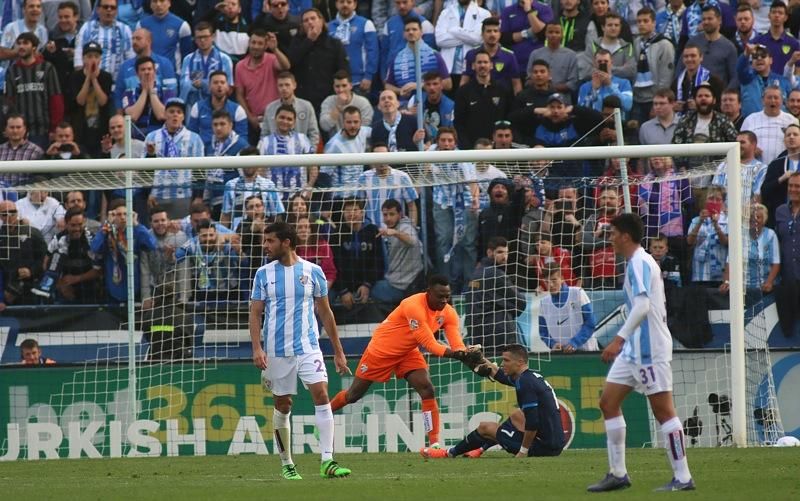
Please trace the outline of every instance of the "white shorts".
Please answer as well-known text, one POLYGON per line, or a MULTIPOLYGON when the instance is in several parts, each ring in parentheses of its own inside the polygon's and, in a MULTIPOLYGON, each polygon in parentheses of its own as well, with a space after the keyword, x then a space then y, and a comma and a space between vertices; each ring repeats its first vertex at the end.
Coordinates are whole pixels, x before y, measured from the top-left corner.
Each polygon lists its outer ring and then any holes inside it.
POLYGON ((297 356, 277 357, 268 356, 267 368, 262 371, 261 375, 263 387, 277 396, 292 395, 297 394, 297 383, 298 375, 305 388, 312 384, 328 381, 326 369, 322 353, 317 352, 297 356))
POLYGON ((658 362, 648 365, 641 365, 630 362, 620 356, 616 358, 612 365, 606 378, 607 382, 619 384, 631 387, 636 391, 645 395, 650 395, 672 390, 672 372, 670 362, 658 362))

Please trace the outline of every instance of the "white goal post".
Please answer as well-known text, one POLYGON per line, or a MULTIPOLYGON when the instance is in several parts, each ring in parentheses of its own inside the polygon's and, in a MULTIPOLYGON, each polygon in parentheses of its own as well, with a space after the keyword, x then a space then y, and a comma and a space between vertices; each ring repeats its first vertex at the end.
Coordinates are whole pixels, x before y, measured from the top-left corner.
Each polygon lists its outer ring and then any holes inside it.
MULTIPOLYGON (((725 157, 728 170, 728 207, 729 229, 730 299, 732 439, 736 446, 747 447, 747 437, 744 311, 743 230, 742 182, 740 174, 740 146, 737 142, 682 145, 628 146, 488 150, 376 153, 360 154, 331 154, 182 158, 145 158, 137 159, 127 158, 110 161, 106 159, 21 161, 3 163, 3 170, 8 173, 55 174, 106 172, 118 175, 115 183, 120 183, 124 174, 161 170, 230 168, 343 165, 352 164, 370 165, 379 164, 419 164, 486 161, 507 162, 555 161, 623 158, 674 157, 725 157)), ((58 185, 58 179, 48 181, 48 186, 58 185)))

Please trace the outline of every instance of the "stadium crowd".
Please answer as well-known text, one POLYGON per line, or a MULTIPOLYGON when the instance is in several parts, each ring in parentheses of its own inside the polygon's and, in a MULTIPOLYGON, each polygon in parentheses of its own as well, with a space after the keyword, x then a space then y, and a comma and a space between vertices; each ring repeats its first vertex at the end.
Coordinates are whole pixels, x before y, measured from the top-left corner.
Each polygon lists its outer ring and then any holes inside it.
MULTIPOLYGON (((746 287, 777 295, 784 332, 793 332, 800 291, 799 241, 794 228, 800 212, 800 2, 745 0, 551 0, 369 0, 226 0, 219 2, 176 0, 3 0, 0 75, 3 92, 1 161, 123 157, 128 146, 136 157, 267 155, 385 151, 581 146, 615 145, 614 108, 623 110, 626 145, 738 141, 753 214, 746 287), (135 123, 132 145, 125 145, 124 115, 135 123), (422 75, 416 75, 413 46, 419 45, 422 75), (425 124, 417 126, 416 111, 421 105, 425 124), (415 96, 418 80, 423 84, 422 103, 415 96)), ((0 306, 47 302, 90 304, 127 301, 126 251, 136 252, 135 289, 145 311, 173 301, 244 301, 253 275, 265 258, 260 236, 267 222, 280 218, 294 224, 299 236, 298 254, 323 266, 335 301, 347 311, 362 302, 395 303, 420 287, 425 258, 452 280, 454 292, 476 295, 482 303, 514 289, 546 291, 553 262, 560 266, 560 284, 593 290, 621 288, 622 264, 611 248, 609 221, 622 210, 619 159, 530 165, 438 164, 427 166, 423 173, 432 188, 419 188, 402 166, 315 166, 211 171, 200 186, 188 170, 156 171, 152 188, 134 190, 135 221, 127 221, 122 190, 53 192, 14 190, 36 178, 0 171, 0 240, 2 275, 0 306), (503 238, 510 255, 494 257, 503 238), (126 225, 134 224, 134 242, 125 239, 126 225), (422 230, 427 230, 428 250, 423 253, 422 230)), ((715 176, 678 177, 674 174, 700 168, 709 159, 655 158, 629 163, 632 204, 646 223, 649 250, 658 260, 669 284, 727 288, 726 166, 720 165, 715 176)), ((525 306, 516 296, 505 298, 510 312, 525 306)))

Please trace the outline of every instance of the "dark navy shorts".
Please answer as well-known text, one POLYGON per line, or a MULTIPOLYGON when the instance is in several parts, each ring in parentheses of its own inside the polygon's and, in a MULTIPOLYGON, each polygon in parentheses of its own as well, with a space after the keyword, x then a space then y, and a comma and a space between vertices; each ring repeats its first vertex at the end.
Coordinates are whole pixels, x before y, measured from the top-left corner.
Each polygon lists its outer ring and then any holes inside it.
MULTIPOLYGON (((519 451, 522 445, 524 434, 525 433, 515 428, 510 418, 501 424, 496 433, 496 440, 501 447, 506 451, 512 454, 516 455, 519 451)), ((556 456, 560 455, 562 449, 554 449, 542 443, 538 436, 534 440, 534 441, 528 452, 528 457, 556 456)))

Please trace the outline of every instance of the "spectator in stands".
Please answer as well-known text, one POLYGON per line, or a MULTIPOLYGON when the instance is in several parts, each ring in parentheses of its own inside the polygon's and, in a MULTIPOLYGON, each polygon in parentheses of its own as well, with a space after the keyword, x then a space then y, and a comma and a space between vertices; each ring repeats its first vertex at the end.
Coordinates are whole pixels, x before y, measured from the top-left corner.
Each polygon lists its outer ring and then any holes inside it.
POLYGON ((560 0, 560 11, 558 20, 558 24, 563 27, 562 40, 562 45, 578 53, 585 51, 587 31, 590 21, 590 13, 585 10, 581 7, 581 0, 560 0))
POLYGON ((277 75, 281 70, 288 70, 290 66, 289 60, 280 50, 277 45, 277 39, 274 34, 259 30, 252 33, 249 43, 248 55, 237 63, 235 72, 236 92, 236 100, 246 113, 249 125, 248 139, 251 144, 255 144, 264 133, 261 129, 262 118, 267 106, 278 98, 277 75))
POLYGON ((545 29, 546 45, 532 52, 527 63, 527 75, 531 75, 534 64, 538 61, 547 62, 550 73, 553 87, 556 91, 568 94, 576 93, 578 89, 578 55, 570 48, 562 47, 563 29, 560 24, 549 23, 545 29))
POLYGON ((244 216, 238 226, 235 230, 241 243, 240 255, 244 261, 243 266, 247 268, 246 276, 252 278, 257 270, 266 262, 265 250, 262 245, 263 235, 264 228, 275 219, 267 219, 265 212, 263 199, 257 195, 252 195, 245 199, 245 207, 244 216))
POLYGON ((351 309, 355 303, 366 303, 370 296, 370 291, 378 280, 383 278, 384 266, 383 241, 376 225, 365 221, 363 201, 354 198, 346 199, 343 205, 343 225, 339 234, 337 245, 334 245, 334 254, 337 271, 337 280, 335 284, 335 290, 339 299, 346 309, 351 309))
MULTIPOLYGON (((769 210, 768 220, 779 222, 779 218, 775 215, 777 210, 787 199, 791 200, 792 194, 788 191, 789 182, 792 177, 792 173, 800 171, 800 127, 796 122, 786 126, 784 133, 784 140, 785 152, 773 160, 768 165, 761 188, 761 199, 769 210)), ((762 142, 759 137, 758 143, 762 142)))
POLYGON ((51 365, 56 364, 56 361, 47 357, 43 356, 39 343, 34 339, 29 338, 22 341, 20 348, 21 356, 23 365, 51 365))
POLYGON ((536 288, 537 292, 547 292, 549 285, 545 276, 545 270, 551 266, 560 268, 562 280, 569 286, 576 286, 580 283, 579 279, 574 277, 572 266, 572 257, 569 251, 553 243, 551 235, 543 231, 535 245, 534 249, 534 253, 528 256, 528 264, 535 273, 538 283, 536 288))
MULTIPOLYGON (((362 118, 359 108, 352 106, 343 110, 344 127, 332 137, 325 145, 325 153, 366 153, 370 147, 369 141, 372 134, 372 127, 362 125, 362 118)), ((364 170, 364 164, 354 165, 322 166, 319 171, 328 178, 326 184, 336 190, 332 193, 334 198, 347 198, 355 195, 357 187, 357 182, 364 170)))
MULTIPOLYGON (((204 148, 202 140, 198 135, 184 127, 185 105, 180 99, 174 98, 165 104, 165 122, 162 128, 149 133, 145 139, 148 157, 166 158, 185 157, 204 157, 204 148)), ((191 185, 192 179, 191 169, 170 169, 156 171, 153 180, 154 187, 151 191, 148 202, 150 207, 158 204, 166 209, 171 218, 178 218, 187 213, 192 197, 193 190, 191 185)))
POLYGON ((531 53, 536 49, 543 46, 543 37, 546 24, 554 20, 553 10, 548 6, 535 0, 521 0, 503 9, 501 16, 501 42, 504 46, 509 48, 515 53, 520 71, 527 67, 527 63, 531 53))
MULTIPOLYGON (((132 30, 133 30, 144 15, 144 11, 143 7, 145 2, 134 0, 120 0, 118 10, 119 10, 118 19, 132 30)), ((176 7, 182 4, 177 1, 176 7)), ((202 3, 202 0, 201 1, 196 3, 202 3)))
POLYGON ((700 284, 718 287, 723 280, 723 273, 728 253, 728 224, 726 211, 724 207, 724 190, 712 186, 707 192, 704 207, 698 216, 694 217, 690 224, 687 237, 687 244, 692 249, 691 281, 696 284, 700 284))
POLYGON ((741 130, 745 117, 742 113, 742 108, 741 95, 738 89, 726 89, 722 94, 720 110, 733 124, 736 130, 741 130))
POLYGON ((130 115, 133 122, 138 130, 134 137, 138 139, 143 139, 140 134, 147 134, 158 129, 163 124, 166 114, 165 103, 173 98, 175 92, 164 81, 158 82, 154 60, 148 57, 141 57, 136 60, 136 72, 138 81, 135 86, 127 86, 121 98, 120 107, 126 115, 130 115))
POLYGON ((67 122, 62 122, 57 126, 53 135, 54 140, 45 152, 45 158, 50 160, 59 159, 67 160, 72 159, 84 159, 89 158, 83 151, 76 141, 73 128, 71 124, 67 122))
MULTIPOLYGON (((421 36, 424 43, 431 47, 435 46, 434 26, 423 15, 415 5, 415 0, 394 0, 394 9, 396 13, 387 19, 380 31, 379 42, 381 49, 381 57, 380 74, 382 78, 386 76, 390 67, 400 51, 406 47, 407 43, 405 36, 405 20, 411 18, 418 19, 421 27, 421 36)), ((373 15, 376 26, 380 24, 379 20, 373 15)), ((382 0, 373 0, 373 6, 382 0)))
POLYGON ((55 69, 51 64, 43 60, 37 49, 39 41, 36 35, 28 32, 19 34, 16 41, 18 58, 6 71, 5 105, 6 109, 19 112, 25 117, 28 128, 28 139, 43 148, 48 145, 48 133, 54 131, 57 124, 64 119, 64 100, 55 69))
POLYGON ((173 70, 177 73, 181 67, 182 59, 191 52, 193 47, 192 34, 189 24, 178 16, 170 12, 171 0, 150 0, 151 15, 144 16, 138 24, 136 28, 144 28, 154 35, 153 51, 171 61, 173 70))
POLYGON ((784 131, 789 125, 798 124, 798 119, 782 110, 783 100, 783 93, 782 88, 770 85, 764 91, 762 99, 763 110, 753 113, 746 117, 742 125, 742 130, 748 130, 754 132, 758 138, 758 145, 761 151, 761 159, 764 164, 768 164, 778 157, 783 148, 784 131))
MULTIPOLYGON (((40 231, 45 243, 49 243, 57 233, 64 229, 64 220, 65 208, 54 198, 49 196, 49 192, 45 190, 30 190, 27 195, 16 202, 19 218, 27 224, 40 231)), ((43 182, 45 178, 36 177, 33 182, 43 182)))
MULTIPOLYGON (((74 69, 74 53, 77 36, 80 25, 78 5, 70 0, 61 2, 49 2, 45 5, 57 4, 57 25, 52 28, 48 36, 49 40, 44 46, 43 57, 55 67, 59 78, 59 82, 62 88, 66 88, 70 77, 74 69)), ((91 14, 91 8, 86 1, 87 6, 91 14)))
POLYGON ((69 304, 97 304, 103 301, 101 278, 101 263, 90 249, 90 242, 92 235, 85 226, 85 216, 79 208, 70 208, 64 216, 66 228, 48 242, 48 255, 44 260, 45 276, 38 288, 34 288, 32 292, 48 299, 52 292, 57 292, 57 302, 69 304))
MULTIPOLYGON (((41 0, 22 0, 22 8, 23 14, 21 18, 17 18, 2 28, 2 37, 0 40, 0 60, 4 60, 0 68, 0 86, 5 87, 6 80, 5 73, 10 64, 13 64, 13 60, 18 58, 17 41, 20 35, 27 33, 34 34, 39 43, 35 44, 43 48, 47 45, 49 38, 48 32, 41 16, 42 12, 42 4, 41 0)), ((6 3, 10 8, 10 2, 17 0, 7 0, 6 3)))
POLYGON ((664 10, 660 10, 656 16, 656 32, 661 33, 677 47, 680 42, 682 21, 686 7, 683 0, 668 0, 664 10))
POLYGON ((372 129, 373 131, 371 143, 383 142, 389 147, 389 151, 417 151, 417 143, 425 139, 425 131, 417 128, 415 117, 398 112, 400 104, 396 92, 389 89, 380 92, 378 107, 381 114, 373 119, 372 129))
POLYGON ((506 273, 509 254, 509 244, 505 238, 497 236, 490 239, 485 254, 472 274, 464 298, 466 306, 465 326, 469 335, 470 344, 481 344, 485 353, 495 353, 503 346, 517 342, 519 330, 515 319, 526 309, 526 300, 513 284, 506 273))
POLYGON ((545 268, 543 277, 546 282, 549 294, 545 295, 540 304, 540 311, 538 320, 540 337, 552 351, 558 351, 569 354, 579 351, 599 351, 598 344, 594 334, 596 324, 591 303, 588 296, 581 287, 568 287, 562 276, 562 268, 555 263, 550 263, 545 268))
POLYGON ((675 111, 681 113, 696 110, 695 95, 698 89, 704 84, 710 88, 714 98, 718 101, 725 86, 723 82, 708 69, 702 65, 703 59, 702 52, 699 47, 693 44, 687 44, 684 48, 681 56, 684 68, 682 71, 677 72, 677 76, 671 87, 676 96, 675 111))
POLYGON ((589 289, 611 289, 618 288, 624 275, 624 261, 615 255, 611 240, 611 222, 621 211, 620 195, 617 186, 606 186, 600 190, 596 211, 587 218, 583 226, 581 238, 582 255, 585 261, 584 286, 589 289))
POLYGON ((239 137, 247 138, 248 132, 248 122, 247 115, 243 108, 229 97, 231 93, 227 74, 221 70, 216 70, 209 77, 210 96, 202 99, 191 106, 186 127, 200 136, 206 150, 210 148, 214 137, 213 122, 213 114, 218 111, 226 111, 233 121, 235 131, 239 137))
POLYGON ((752 8, 749 4, 743 3, 738 6, 735 19, 736 21, 736 31, 734 39, 738 54, 742 54, 745 50, 747 45, 757 45, 755 39, 759 36, 758 32, 754 29, 755 16, 752 8))
POLYGON ((300 20, 298 16, 290 13, 289 8, 288 0, 263 0, 265 8, 263 12, 256 17, 252 24, 252 30, 260 29, 276 34, 279 49, 285 54, 288 52, 291 41, 300 28, 300 20))
MULTIPOLYGON (((275 113, 276 130, 270 134, 261 138, 258 147, 261 155, 309 154, 314 152, 314 148, 306 135, 296 131, 294 125, 296 121, 296 113, 292 105, 280 105, 275 113)), ((305 167, 270 167, 270 178, 281 193, 284 200, 293 192, 315 186, 319 172, 317 166, 305 167)))
MULTIPOLYGON (((781 202, 775 212, 776 221, 774 225, 779 239, 781 259, 781 287, 776 290, 776 303, 781 329, 786 337, 795 336, 797 320, 800 315, 800 265, 800 254, 796 251, 800 245, 800 233, 797 229, 800 222, 800 172, 795 171, 790 173, 784 182, 787 186, 787 198, 781 198, 781 202)), ((788 129, 797 131, 796 126, 788 129)))
POLYGON ((291 44, 288 55, 295 75, 297 79, 297 95, 309 101, 314 107, 315 113, 319 113, 322 102, 328 94, 333 84, 333 78, 337 71, 349 69, 346 53, 341 41, 329 35, 323 16, 319 10, 313 8, 305 11, 302 16, 303 26, 301 32, 296 35, 291 44))
POLYGON ((790 93, 787 99, 786 104, 786 111, 796 118, 800 117, 800 89, 793 89, 790 93))
POLYGON ((84 226, 92 238, 102 225, 96 220, 88 217, 85 212, 87 207, 86 200, 86 196, 83 191, 77 190, 66 192, 64 207, 68 213, 71 210, 76 210, 84 213, 84 226))
MULTIPOLYGON (((557 92, 552 84, 552 82, 549 63, 543 60, 534 60, 530 66, 529 77, 525 87, 515 98, 515 103, 508 117, 513 121, 518 128, 520 127, 519 121, 530 117, 534 109, 546 107, 549 97, 557 92)), ((559 93, 567 99, 567 103, 571 102, 568 94, 559 93)))
MULTIPOLYGON (((434 164, 429 166, 433 181, 433 219, 436 244, 436 268, 438 272, 449 277, 454 291, 459 292, 469 279, 477 261, 478 225, 478 212, 480 205, 479 188, 475 180, 475 166, 471 162, 434 164)), ((453 128, 440 127, 436 142, 437 150, 449 151, 457 149, 457 133, 453 128)))
POLYGON ((509 88, 516 95, 522 90, 521 71, 517 63, 516 55, 510 50, 504 47, 500 43, 501 34, 500 29, 500 19, 496 17, 488 17, 481 22, 481 38, 483 43, 479 46, 466 52, 464 63, 464 72, 461 77, 459 86, 465 85, 475 75, 472 66, 477 51, 484 50, 490 55, 492 65, 492 80, 509 88))
MULTIPOLYGON (((727 82, 727 88, 736 88, 738 84, 736 68, 736 61, 738 53, 734 44, 720 33, 722 18, 720 8, 716 5, 706 4, 702 9, 702 33, 689 38, 688 44, 697 46, 703 55, 703 66, 723 82, 727 82)), ((682 64, 678 64, 678 72, 682 71, 682 64)))
MULTIPOLYGON (((438 128, 442 126, 453 127, 455 105, 454 101, 443 92, 443 85, 441 76, 437 73, 433 72, 428 72, 423 75, 423 120, 425 133, 427 137, 435 137, 438 132, 438 128)), ((409 115, 416 116, 416 96, 412 95, 409 101, 407 110, 409 115)), ((462 78, 462 85, 465 85, 465 78, 470 78, 465 75, 462 78)))
MULTIPOLYGON (((411 178, 406 172, 393 168, 387 164, 376 164, 370 169, 362 173, 355 184, 359 189, 357 197, 365 201, 365 208, 366 220, 382 228, 384 224, 383 219, 383 205, 389 199, 397 201, 401 206, 399 210, 400 215, 408 218, 413 225, 418 225, 418 214, 416 204, 418 197, 417 192, 414 188, 411 178)), ((372 153, 384 153, 389 151, 386 143, 372 143, 372 153)))
MULTIPOLYGON (((737 132, 730 120, 723 114, 715 110, 716 99, 711 85, 707 83, 701 83, 695 90, 694 100, 696 109, 685 114, 676 127, 673 137, 673 144, 683 144, 717 142, 730 142, 735 141, 737 132)), ((689 166, 688 160, 680 160, 679 166, 685 168, 689 166)))
POLYGON ((743 54, 739 57, 737 65, 738 78, 741 85, 742 114, 745 118, 754 113, 762 111, 763 107, 762 99, 765 89, 771 86, 778 87, 781 91, 783 100, 785 100, 791 90, 790 84, 782 75, 771 70, 772 57, 766 47, 754 45, 755 46, 747 46, 743 54))
POLYGON ((578 77, 582 80, 593 78, 593 74, 598 68, 595 63, 600 49, 608 52, 608 74, 621 80, 626 80, 629 84, 635 80, 637 71, 637 62, 633 44, 621 38, 622 20, 619 15, 610 12, 604 17, 602 37, 595 41, 587 41, 586 51, 578 58, 578 77))
POLYGON ((199 200, 195 200, 190 206, 189 211, 189 215, 180 220, 180 226, 182 231, 190 238, 195 238, 198 234, 197 230, 201 221, 208 219, 211 220, 216 229, 216 232, 219 238, 225 241, 235 240, 239 239, 236 233, 220 223, 211 219, 211 210, 205 203, 199 200))
MULTIPOLYGON (((602 114, 592 109, 579 106, 570 109, 567 97, 560 93, 556 93, 549 96, 545 107, 526 107, 526 113, 512 113, 511 118, 517 130, 523 131, 528 144, 540 144, 546 147, 566 147, 573 146, 577 141, 591 133, 596 126, 603 120, 602 114)), ((574 177, 578 173, 571 168, 576 166, 571 163, 564 163, 559 170, 559 177, 574 177)))
POLYGON ((703 30, 702 21, 702 15, 704 7, 708 5, 715 5, 720 10, 722 19, 722 32, 731 36, 736 27, 735 23, 734 10, 730 5, 722 2, 716 2, 713 4, 708 0, 694 0, 694 2, 688 5, 682 17, 682 21, 680 43, 683 44, 691 37, 702 34, 703 30))
POLYGON ((783 74, 784 68, 794 52, 800 50, 800 42, 787 32, 784 26, 789 18, 789 13, 787 5, 780 0, 776 0, 771 3, 769 10, 769 18, 770 26, 768 31, 755 39, 756 44, 764 45, 772 56, 772 71, 777 74, 783 74), (788 50, 783 48, 788 46, 788 50))
MULTIPOLYGON (((325 98, 321 105, 319 125, 323 132, 329 137, 333 136, 343 128, 343 111, 350 106, 358 109, 363 122, 371 125, 373 117, 373 107, 367 98, 354 93, 350 75, 345 71, 339 71, 334 75, 333 82, 334 93, 325 98)), ((352 4, 354 0, 343 0, 352 4)))
POLYGON ((317 118, 313 106, 310 102, 295 95, 297 83, 294 75, 288 71, 283 71, 277 75, 278 98, 267 105, 261 125, 261 137, 271 135, 276 129, 275 119, 279 106, 288 105, 295 109, 296 115, 294 130, 299 133, 305 134, 315 151, 320 141, 320 133, 317 118))
MULTIPOLYGON (((476 177, 475 177, 479 187, 479 196, 480 200, 479 209, 482 211, 490 207, 492 200, 489 191, 490 184, 495 180, 506 180, 508 177, 504 172, 488 162, 485 161, 475 162, 476 177)), ((479 138, 471 148, 475 150, 494 149, 491 141, 485 138, 479 138)), ((510 200, 516 186, 512 185, 512 190, 509 194, 509 200, 510 200)), ((515 164, 513 168, 518 167, 515 164)))
POLYGON ((423 74, 427 72, 436 72, 442 79, 443 88, 447 91, 452 90, 452 81, 446 65, 441 55, 423 41, 420 20, 410 17, 405 20, 404 36, 407 42, 406 46, 398 52, 394 59, 390 62, 387 76, 385 80, 385 89, 394 91, 400 98, 402 104, 406 104, 416 88, 416 72, 414 62, 414 44, 420 43, 419 50, 421 63, 420 67, 423 74))
POLYGON ((682 283, 681 277, 684 274, 681 263, 672 255, 668 253, 668 240, 666 236, 662 234, 658 235, 649 239, 649 247, 648 251, 652 256, 660 268, 665 287, 680 287, 682 283))
POLYGON ((461 149, 468 149, 472 147, 477 139, 491 137, 492 127, 496 121, 504 120, 511 109, 513 94, 510 89, 493 81, 491 77, 492 65, 490 54, 484 52, 478 52, 475 56, 473 63, 475 78, 457 90, 455 100, 455 127, 459 134, 461 149))
POLYGON ((408 217, 403 215, 402 204, 397 200, 391 198, 384 201, 381 208, 382 218, 381 228, 379 232, 386 246, 386 271, 384 277, 376 282, 370 292, 370 298, 380 303, 391 304, 396 304, 409 295, 415 292, 416 286, 422 278, 423 268, 422 244, 418 236, 416 226, 408 217))
POLYGON ((123 108, 122 100, 126 93, 135 93, 140 84, 137 69, 137 62, 139 58, 148 57, 152 59, 155 69, 156 89, 163 89, 164 95, 160 101, 164 102, 170 98, 178 96, 178 82, 174 68, 170 59, 155 53, 152 49, 152 34, 147 29, 139 28, 134 31, 132 37, 132 44, 134 57, 127 59, 122 63, 115 81, 114 96, 114 102, 117 109, 123 108))
POLYGON ((633 88, 634 111, 631 117, 641 125, 650 119, 655 94, 659 89, 668 88, 673 79, 674 71, 675 52, 672 43, 660 33, 655 31, 655 12, 648 7, 640 9, 636 17, 639 34, 635 44, 635 59, 638 63, 633 88))
MULTIPOLYGON (((109 301, 113 303, 125 303, 128 299, 128 267, 125 256, 130 249, 125 233, 128 222, 125 207, 125 200, 116 197, 108 206, 108 219, 101 230, 97 232, 91 242, 90 249, 98 258, 103 260, 103 275, 109 301)), ((155 251, 156 245, 154 237, 134 217, 133 226, 133 251, 136 256, 134 263, 134 290, 137 294, 140 290, 140 265, 144 251, 155 251)))
POLYGON ((12 201, 4 200, 0 202, 0 220, 3 224, 0 228, 0 259, 0 269, 2 277, 4 297, 0 301, 6 305, 31 304, 34 297, 31 293, 31 288, 38 284, 44 270, 43 263, 47 250, 47 245, 40 232, 22 220, 19 216, 17 207, 12 201))
MULTIPOLYGON (((742 181, 742 189, 745 194, 749 194, 752 200, 756 202, 760 200, 761 187, 768 167, 755 157, 757 146, 757 137, 752 131, 742 131, 737 136, 737 141, 740 145, 740 169, 742 181)), ((722 188, 727 188, 727 174, 728 168, 726 162, 722 162, 718 167, 711 184, 722 188)))
POLYGON ((197 50, 187 55, 183 60, 180 81, 180 96, 186 103, 189 110, 197 102, 205 100, 211 97, 211 78, 214 73, 221 71, 226 75, 228 84, 233 84, 234 80, 232 59, 215 45, 216 31, 213 24, 203 21, 194 26, 194 42, 197 46, 197 50))
POLYGON ((441 52, 441 56, 447 66, 447 70, 452 77, 452 82, 454 89, 458 87, 462 74, 466 72, 465 58, 468 51, 477 47, 481 42, 481 36, 482 22, 491 16, 490 12, 482 7, 474 0, 458 0, 445 5, 436 22, 435 29, 436 43, 441 52))
MULTIPOLYGON (((0 144, 0 161, 13 161, 36 160, 40 159, 43 155, 43 150, 38 146, 28 140, 27 128, 26 121, 23 115, 16 113, 11 113, 6 116, 6 122, 4 134, 8 142, 0 144)), ((30 179, 30 175, 23 173, 0 173, 0 181, 7 186, 12 186, 26 183, 30 179)))
POLYGON ((655 117, 642 123, 639 130, 639 143, 643 145, 671 144, 674 133, 679 120, 677 115, 673 110, 673 106, 675 99, 675 94, 668 88, 657 88, 652 99, 652 110, 655 117))
POLYGON ((132 36, 130 28, 125 24, 117 20, 118 6, 118 0, 98 0, 96 7, 97 18, 89 20, 81 27, 75 43, 74 64, 76 69, 81 68, 83 63, 82 48, 91 41, 97 42, 104 50, 100 67, 112 75, 117 75, 124 61, 135 57, 132 45, 132 36))
POLYGON ((225 185, 220 223, 227 227, 235 230, 238 221, 244 217, 246 205, 245 201, 252 196, 260 196, 264 205, 265 216, 273 219, 277 216, 285 213, 285 209, 275 185, 272 181, 258 174, 258 169, 254 167, 246 167, 241 169, 242 175, 228 181, 225 185))
MULTIPOLYGON (((243 153, 247 155, 247 151, 255 151, 250 154, 258 154, 258 149, 249 146, 244 136, 240 136, 234 129, 233 118, 226 110, 215 110, 212 115, 212 121, 213 137, 210 144, 206 145, 205 156, 236 156, 243 153)), ((221 212, 224 188, 226 182, 238 176, 238 170, 218 168, 208 171, 203 193, 203 200, 211 207, 213 217, 218 218, 221 212)))
MULTIPOLYGON (((115 114, 108 120, 108 127, 109 133, 103 137, 101 144, 102 151, 112 159, 125 158, 125 142, 126 140, 124 128, 124 116, 121 114, 115 114)), ((144 141, 134 138, 131 141, 132 158, 142 158, 146 152, 144 141)))
MULTIPOLYGON (((102 47, 95 42, 90 42, 83 50, 83 69, 72 72, 65 90, 66 113, 79 143, 87 146, 87 152, 93 157, 99 156, 101 139, 108 131, 108 122, 114 109, 111 97, 113 82, 113 76, 99 67, 102 55, 102 47)), ((78 154, 73 151, 73 156, 78 154)))
POLYGON ((478 250, 482 255, 489 247, 489 242, 495 237, 502 237, 508 241, 516 239, 523 215, 525 211, 524 196, 524 190, 517 188, 513 182, 505 176, 493 179, 488 185, 488 206, 480 211, 478 218, 478 250))
MULTIPOLYGON (((781 267, 780 246, 777 235, 772 229, 765 227, 768 215, 768 210, 763 204, 752 204, 750 215, 749 242, 744 258, 747 265, 744 283, 745 289, 755 289, 765 294, 773 292, 774 287, 780 280, 779 276, 781 267)), ((723 273, 723 281, 720 287, 720 292, 727 293, 729 289, 729 283, 730 271, 727 263, 723 273)))
POLYGON ((224 0, 221 6, 217 3, 217 7, 220 11, 213 20, 217 33, 217 45, 219 49, 230 56, 234 64, 238 64, 249 51, 249 40, 256 31, 250 32, 248 22, 242 14, 242 10, 240 0, 224 0))
POLYGON ((298 241, 295 251, 298 256, 321 267, 325 275, 329 290, 334 288, 338 272, 337 270, 333 251, 325 238, 318 233, 316 226, 308 216, 302 216, 295 223, 295 229, 297 233, 298 241))
POLYGON ((544 231, 551 235, 551 244, 563 249, 572 255, 576 252, 582 226, 580 218, 578 188, 563 183, 558 189, 557 194, 552 200, 548 198, 544 204, 544 211, 542 227, 544 231))
MULTIPOLYGON (((344 47, 349 61, 349 73, 357 86, 356 91, 363 95, 368 95, 371 89, 372 81, 378 70, 380 59, 380 53, 376 28, 372 21, 355 13, 356 0, 336 0, 337 16, 328 25, 328 29, 332 36, 340 41, 344 47)), ((334 89, 336 85, 336 75, 334 75, 334 89)))
POLYGON ((492 149, 510 149, 527 148, 527 145, 524 145, 514 142, 514 135, 511 122, 507 120, 499 121, 494 124, 492 138, 492 149))
POLYGON ((629 79, 614 76, 614 66, 612 60, 612 54, 604 48, 600 48, 595 51, 593 70, 590 76, 591 80, 580 86, 577 104, 581 106, 594 109, 602 112, 604 98, 613 95, 618 97, 621 101, 623 114, 627 115, 631 110, 633 99, 633 93, 629 79))
POLYGON ((237 301, 241 293, 239 270, 241 262, 239 254, 239 239, 224 241, 218 238, 216 227, 212 221, 206 219, 199 222, 196 230, 198 235, 189 240, 176 251, 176 267, 179 302, 184 303, 191 301, 197 302, 216 301, 237 301))

